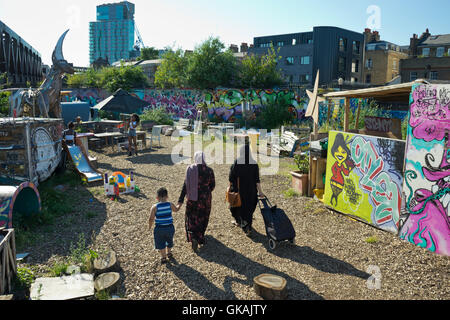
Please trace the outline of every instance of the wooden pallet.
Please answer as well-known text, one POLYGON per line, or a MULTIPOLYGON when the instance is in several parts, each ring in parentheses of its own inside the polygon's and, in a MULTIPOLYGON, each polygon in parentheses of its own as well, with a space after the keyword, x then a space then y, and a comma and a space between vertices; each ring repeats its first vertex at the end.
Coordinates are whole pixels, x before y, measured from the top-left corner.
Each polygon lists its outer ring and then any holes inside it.
POLYGON ((12 288, 12 281, 17 271, 16 256, 15 240, 15 236, 14 229, 2 229, 0 232, 0 296, 11 292, 12 288))

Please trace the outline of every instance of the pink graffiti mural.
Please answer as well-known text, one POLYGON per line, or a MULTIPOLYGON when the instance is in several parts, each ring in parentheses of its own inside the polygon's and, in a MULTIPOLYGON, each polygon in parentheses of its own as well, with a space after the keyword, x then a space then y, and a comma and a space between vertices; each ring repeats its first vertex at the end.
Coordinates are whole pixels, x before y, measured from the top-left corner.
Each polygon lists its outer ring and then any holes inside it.
POLYGON ((400 237, 405 240, 436 253, 450 256, 450 129, 450 86, 436 85, 425 85, 415 87, 413 92, 410 113, 409 132, 407 145, 406 168, 404 184, 404 202, 402 222, 402 227, 400 231, 400 237))

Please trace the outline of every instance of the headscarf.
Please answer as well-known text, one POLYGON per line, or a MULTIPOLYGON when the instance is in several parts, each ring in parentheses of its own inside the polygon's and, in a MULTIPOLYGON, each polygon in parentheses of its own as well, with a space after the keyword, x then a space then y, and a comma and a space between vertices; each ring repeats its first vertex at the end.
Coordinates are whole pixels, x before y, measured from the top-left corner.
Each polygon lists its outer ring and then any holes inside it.
POLYGON ((248 144, 246 144, 240 148, 238 157, 236 161, 236 164, 241 165, 256 164, 256 162, 253 158, 251 152, 250 145, 248 144))
POLYGON ((195 153, 194 158, 194 164, 187 168, 186 179, 185 184, 186 182, 186 188, 188 200, 193 201, 198 201, 198 190, 199 176, 198 165, 206 165, 204 152, 200 151, 195 153))

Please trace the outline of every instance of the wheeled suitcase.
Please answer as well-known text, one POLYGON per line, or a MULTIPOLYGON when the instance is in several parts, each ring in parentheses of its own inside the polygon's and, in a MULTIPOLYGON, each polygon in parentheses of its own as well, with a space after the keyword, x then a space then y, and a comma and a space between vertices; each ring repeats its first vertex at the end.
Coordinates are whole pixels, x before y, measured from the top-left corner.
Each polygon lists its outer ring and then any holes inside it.
POLYGON ((276 206, 272 206, 269 200, 267 198, 259 200, 259 205, 264 221, 267 235, 269 239, 269 248, 273 250, 276 248, 277 244, 281 242, 288 241, 293 244, 295 240, 296 234, 295 230, 290 220, 284 211, 276 206))

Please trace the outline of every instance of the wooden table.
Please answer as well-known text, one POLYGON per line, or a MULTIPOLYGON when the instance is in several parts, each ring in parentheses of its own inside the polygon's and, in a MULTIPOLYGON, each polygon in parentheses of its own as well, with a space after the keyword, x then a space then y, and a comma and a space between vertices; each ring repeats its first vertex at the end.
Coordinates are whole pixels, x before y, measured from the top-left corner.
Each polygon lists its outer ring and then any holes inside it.
POLYGON ((98 133, 93 136, 97 138, 104 139, 105 141, 105 145, 109 146, 112 145, 113 145, 112 141, 111 144, 108 142, 110 138, 111 142, 115 137, 123 137, 127 136, 123 133, 119 132, 107 132, 105 133, 98 133))

